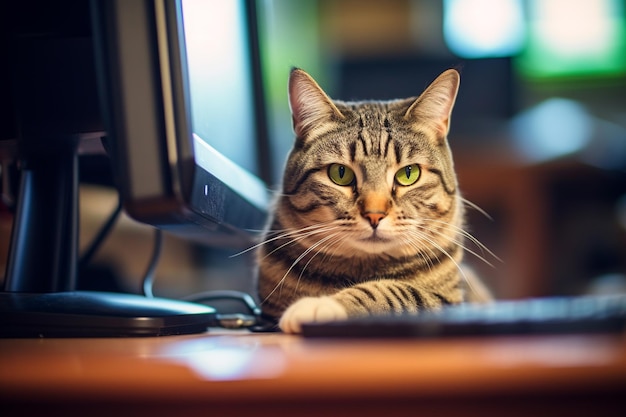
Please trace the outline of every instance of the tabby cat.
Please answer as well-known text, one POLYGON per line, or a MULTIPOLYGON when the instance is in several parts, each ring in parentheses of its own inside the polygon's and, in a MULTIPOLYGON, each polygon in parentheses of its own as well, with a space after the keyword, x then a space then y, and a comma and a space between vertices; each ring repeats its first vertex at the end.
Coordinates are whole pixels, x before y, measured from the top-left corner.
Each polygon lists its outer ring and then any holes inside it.
POLYGON ((304 70, 292 69, 289 81, 289 100, 296 139, 285 168, 282 189, 275 203, 274 211, 259 251, 258 289, 264 315, 277 319, 283 332, 298 333, 303 322, 336 320, 372 314, 415 312, 470 300, 487 300, 490 294, 461 265, 465 238, 469 236, 464 230, 464 205, 459 193, 450 150, 447 141, 451 113, 459 86, 459 73, 453 69, 445 71, 419 97, 389 101, 345 102, 331 100, 313 79, 304 70))

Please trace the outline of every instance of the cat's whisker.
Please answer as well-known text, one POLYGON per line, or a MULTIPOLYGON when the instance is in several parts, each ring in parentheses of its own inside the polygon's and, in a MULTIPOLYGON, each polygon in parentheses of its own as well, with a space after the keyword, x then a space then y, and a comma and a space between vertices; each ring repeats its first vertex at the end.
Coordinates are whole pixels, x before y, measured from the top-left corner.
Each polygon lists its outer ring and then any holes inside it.
POLYGON ((280 234, 264 240, 248 248, 230 256, 231 258, 239 256, 254 250, 264 245, 274 241, 294 237, 292 236, 296 235, 295 239, 297 240, 301 236, 305 238, 316 233, 322 233, 328 230, 323 228, 329 227, 334 222, 326 222, 328 223, 317 224, 300 229, 294 229, 292 230, 286 229, 276 232, 280 234))
POLYGON ((289 240, 283 244, 271 251, 263 257, 263 259, 288 246, 315 235, 330 232, 337 229, 339 227, 335 226, 336 227, 330 227, 312 232, 309 232, 305 234, 297 236, 294 238, 289 240))
MULTIPOLYGON (((309 247, 300 255, 294 261, 274 288, 267 296, 263 301, 264 302, 270 298, 274 294, 278 287, 282 287, 283 284, 295 266, 309 253, 317 246, 319 242, 309 247)), ((324 238, 325 240, 328 236, 324 238)))
POLYGON ((308 226, 298 229, 291 228, 277 229, 265 229, 265 233, 274 235, 280 233, 285 233, 287 234, 296 232, 312 230, 313 229, 326 226, 335 223, 334 219, 330 221, 312 224, 308 226))
POLYGON ((430 272, 434 266, 431 258, 426 254, 426 250, 430 251, 433 256, 435 255, 434 251, 430 248, 420 245, 416 242, 403 236, 401 238, 403 242, 415 250, 415 255, 420 257, 428 267, 430 272))
MULTIPOLYGON (((330 235, 326 236, 319 241, 312 245, 306 248, 304 252, 297 257, 271 292, 265 297, 264 302, 268 299, 274 294, 278 287, 282 285, 295 266, 305 257, 322 243, 340 233, 338 232, 330 235)), ((286 245, 294 243, 292 240, 287 243, 283 245, 271 252, 267 256, 268 256, 286 245)), ((333 230, 339 228, 336 226, 328 229, 333 230)))
POLYGON ((445 234, 443 232, 433 229, 426 228, 420 225, 419 228, 425 231, 436 234, 441 237, 445 238, 448 241, 460 247, 465 251, 473 255, 477 258, 482 261, 490 267, 495 268, 495 266, 484 257, 471 249, 461 241, 445 234))
POLYGON ((486 211, 476 204, 467 199, 460 197, 460 200, 467 206, 477 211, 483 215, 488 219, 492 221, 494 221, 494 220, 491 215, 489 215, 486 211))
POLYGON ((490 253, 494 258, 498 257, 493 253, 483 244, 479 240, 466 230, 461 227, 442 220, 429 218, 424 218, 420 220, 427 222, 436 223, 441 226, 451 231, 461 234, 473 243, 478 247, 485 251, 490 253))
MULTIPOLYGON (((442 247, 433 240, 426 234, 422 232, 423 233, 418 233, 418 238, 420 236, 429 243, 433 246, 439 249, 443 254, 449 258, 459 272, 460 275, 468 286, 469 290, 476 293, 481 293, 473 286, 472 280, 468 279, 468 278, 463 269, 455 259, 442 247)), ((412 232, 415 233, 415 231, 412 232)))
POLYGON ((325 261, 333 262, 332 257, 340 255, 335 254, 342 249, 343 244, 351 238, 351 235, 348 233, 338 233, 339 239, 329 243, 326 247, 323 248, 323 255, 321 262, 327 262, 325 261), (330 249, 334 246, 332 245, 336 246, 331 250, 330 249))
MULTIPOLYGON (((470 241, 484 253, 486 252, 488 254, 500 263, 504 262, 500 258, 485 245, 469 232, 460 227, 441 220, 425 218, 426 219, 421 219, 428 222, 436 223, 445 227, 454 232, 458 232, 459 233, 470 241)), ((476 254, 465 247, 463 248, 471 252, 469 253, 476 254)))
POLYGON ((434 240, 423 230, 427 230, 417 227, 412 228, 414 229, 406 231, 409 237, 415 237, 418 239, 417 241, 413 240, 416 250, 420 251, 422 257, 428 260, 428 263, 433 267, 435 266, 432 259, 437 257, 437 255, 434 249, 438 249, 442 250, 441 247, 433 248, 433 244, 434 240), (421 245, 425 242, 428 245, 421 245), (428 256, 429 252, 432 257, 428 256))
POLYGON ((417 234, 417 237, 423 239, 435 248, 437 249, 451 261, 455 266, 464 280, 471 288, 471 283, 465 274, 465 273, 459 264, 450 253, 446 250, 433 239, 429 237, 426 233, 418 233, 415 231, 411 231, 410 234, 417 234))
MULTIPOLYGON (((458 246, 470 254, 474 256, 486 264, 493 268, 496 267, 483 256, 470 248, 461 241, 438 230, 424 227, 425 226, 417 226, 422 230, 435 234, 458 246)), ((483 246, 480 242, 477 241, 473 243, 478 242, 480 248, 488 251, 495 258, 500 261, 500 259, 483 246)))
POLYGON ((324 223, 319 223, 308 226, 303 228, 297 229, 288 229, 290 228, 283 229, 279 229, 273 230, 269 229, 265 232, 272 237, 259 243, 250 249, 253 249, 262 245, 269 242, 279 239, 286 238, 299 233, 306 232, 319 229, 327 226, 332 224, 334 222, 326 222, 324 223))
MULTIPOLYGON (((311 247, 312 250, 314 250, 326 243, 329 239, 331 242, 329 244, 321 248, 323 250, 316 250, 315 252, 303 267, 298 277, 294 290, 294 294, 297 293, 300 281, 305 271, 311 262, 321 253, 327 253, 327 249, 337 242, 337 240, 331 241, 337 236, 342 234, 338 232, 327 236, 321 240, 311 247)), ((346 238, 345 235, 342 239, 338 239, 338 241, 342 241, 346 238)))
POLYGON ((336 232, 326 236, 306 249, 302 254, 298 256, 284 275, 264 301, 268 299, 278 288, 282 286, 289 274, 298 263, 314 250, 314 253, 304 266, 301 271, 297 280, 294 291, 296 292, 300 282, 302 275, 311 262, 321 253, 326 254, 328 248, 337 243, 343 243, 349 236, 340 232, 336 232), (325 250, 316 250, 321 246, 330 240, 328 246, 321 248, 325 250), (337 236, 341 236, 341 238, 334 241, 332 240, 337 236))

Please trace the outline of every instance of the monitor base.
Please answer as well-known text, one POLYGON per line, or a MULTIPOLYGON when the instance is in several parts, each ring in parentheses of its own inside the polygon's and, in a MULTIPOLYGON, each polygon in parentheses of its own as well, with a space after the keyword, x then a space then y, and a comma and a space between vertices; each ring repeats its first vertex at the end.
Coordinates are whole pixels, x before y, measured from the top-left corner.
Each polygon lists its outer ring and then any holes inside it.
POLYGON ((217 324, 215 309, 205 305, 161 298, 148 298, 138 295, 118 293, 83 291, 69 291, 49 293, 32 293, 0 292, 0 337, 115 337, 158 336, 201 333, 217 324))

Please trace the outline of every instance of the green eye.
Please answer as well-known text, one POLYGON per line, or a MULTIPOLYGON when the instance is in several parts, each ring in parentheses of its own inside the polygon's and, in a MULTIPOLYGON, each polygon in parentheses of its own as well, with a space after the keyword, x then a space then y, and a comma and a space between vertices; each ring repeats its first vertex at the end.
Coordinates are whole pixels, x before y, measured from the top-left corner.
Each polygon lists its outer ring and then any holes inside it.
POLYGON ((344 165, 338 164, 330 164, 328 171, 328 175, 331 180, 336 184, 342 186, 347 186, 352 184, 355 178, 354 171, 350 168, 344 165))
POLYGON ((419 165, 413 164, 402 168, 395 173, 395 179, 397 183, 403 186, 408 186, 412 185, 416 183, 420 177, 421 171, 419 165))

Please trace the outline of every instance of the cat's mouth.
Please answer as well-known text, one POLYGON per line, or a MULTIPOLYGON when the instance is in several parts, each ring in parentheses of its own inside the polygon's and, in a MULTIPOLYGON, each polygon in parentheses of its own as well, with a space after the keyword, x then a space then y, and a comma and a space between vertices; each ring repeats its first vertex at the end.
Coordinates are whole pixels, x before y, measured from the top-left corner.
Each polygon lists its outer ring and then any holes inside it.
POLYGON ((375 230, 374 230, 371 235, 368 236, 359 240, 363 242, 372 243, 385 243, 390 241, 391 239, 387 237, 383 236, 375 230))
POLYGON ((375 231, 365 236, 363 236, 353 241, 353 246, 356 250, 355 255, 356 253, 375 254, 379 254, 383 252, 391 251, 397 246, 391 236, 386 236, 379 232, 375 231))

